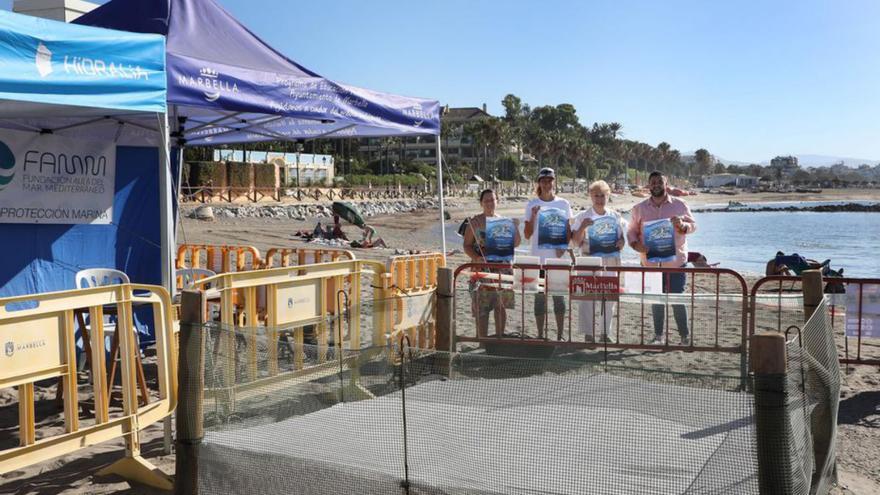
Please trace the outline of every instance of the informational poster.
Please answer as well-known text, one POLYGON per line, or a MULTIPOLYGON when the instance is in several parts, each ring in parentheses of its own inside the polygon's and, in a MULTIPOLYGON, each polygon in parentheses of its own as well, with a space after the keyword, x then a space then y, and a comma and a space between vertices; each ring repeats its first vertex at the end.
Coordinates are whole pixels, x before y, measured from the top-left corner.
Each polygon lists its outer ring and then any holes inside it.
POLYGON ((880 285, 864 285, 849 283, 846 287, 846 316, 845 331, 847 337, 880 338, 880 285))
POLYGON ((546 208, 539 211, 537 224, 538 230, 538 249, 568 249, 568 241, 566 237, 568 222, 568 218, 566 214, 562 209, 554 208, 546 208))
POLYGON ((644 244, 647 249, 647 260, 650 262, 665 262, 672 261, 675 257, 674 228, 670 219, 662 219, 643 223, 642 231, 644 244))
POLYGON ((512 219, 506 218, 487 218, 486 221, 484 254, 487 262, 504 263, 508 263, 512 261, 514 254, 514 247, 516 231, 516 227, 512 219))
POLYGON ((606 257, 619 255, 620 251, 618 244, 621 235, 619 222, 616 217, 609 215, 604 215, 594 219, 592 224, 587 231, 589 242, 589 254, 595 256, 606 257))
POLYGON ((94 142, 51 135, 0 129, 0 223, 69 224, 110 224, 112 220, 115 180, 116 150, 114 142, 94 142))

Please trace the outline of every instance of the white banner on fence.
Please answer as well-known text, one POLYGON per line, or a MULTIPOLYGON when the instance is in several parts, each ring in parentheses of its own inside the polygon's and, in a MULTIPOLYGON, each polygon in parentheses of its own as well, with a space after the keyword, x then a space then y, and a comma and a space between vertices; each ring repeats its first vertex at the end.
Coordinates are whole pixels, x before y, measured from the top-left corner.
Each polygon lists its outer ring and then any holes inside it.
POLYGON ((77 224, 111 224, 115 184, 116 148, 113 142, 92 142, 45 134, 23 132, 0 129, 0 223, 77 224))
POLYGON ((846 322, 845 329, 847 337, 859 337, 880 338, 880 285, 859 284, 849 283, 846 288, 846 322))

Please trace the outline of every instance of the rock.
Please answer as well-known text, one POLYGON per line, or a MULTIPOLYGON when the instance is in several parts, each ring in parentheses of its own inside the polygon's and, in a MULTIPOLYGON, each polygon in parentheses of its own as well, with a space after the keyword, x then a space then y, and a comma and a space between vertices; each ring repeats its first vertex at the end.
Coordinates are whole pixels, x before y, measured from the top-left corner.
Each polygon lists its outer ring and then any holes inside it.
POLYGON ((212 206, 200 206, 195 210, 194 215, 196 219, 206 221, 213 221, 215 218, 212 206))

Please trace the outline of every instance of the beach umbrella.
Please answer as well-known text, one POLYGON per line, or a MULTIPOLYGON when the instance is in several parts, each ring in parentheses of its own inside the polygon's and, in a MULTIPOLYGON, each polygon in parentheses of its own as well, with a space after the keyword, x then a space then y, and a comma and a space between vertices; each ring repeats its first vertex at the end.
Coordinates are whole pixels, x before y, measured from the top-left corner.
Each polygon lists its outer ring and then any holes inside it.
POLYGON ((331 206, 332 212, 352 224, 361 228, 365 225, 365 221, 362 215, 356 207, 349 202, 334 201, 331 206))

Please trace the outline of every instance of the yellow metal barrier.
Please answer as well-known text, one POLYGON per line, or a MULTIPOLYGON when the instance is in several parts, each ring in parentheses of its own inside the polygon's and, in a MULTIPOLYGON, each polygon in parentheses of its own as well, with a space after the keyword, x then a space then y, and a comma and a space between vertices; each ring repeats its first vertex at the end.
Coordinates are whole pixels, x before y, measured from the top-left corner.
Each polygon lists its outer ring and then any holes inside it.
POLYGON ((346 250, 330 249, 296 248, 271 248, 266 253, 262 268, 268 269, 280 267, 285 267, 297 265, 303 265, 328 262, 344 260, 354 260, 356 256, 351 252, 346 250))
MULTIPOLYGON (((361 325, 359 315, 363 290, 361 276, 370 275, 373 289, 373 335, 386 333, 390 320, 385 299, 389 296, 385 267, 381 262, 361 260, 343 261, 224 274, 201 280, 197 284, 210 285, 220 293, 220 322, 229 327, 239 326, 246 333, 247 347, 247 385, 235 387, 240 392, 263 386, 279 374, 277 363, 278 346, 270 345, 267 351, 268 377, 258 377, 256 326, 264 322, 269 331, 268 342, 277 342, 282 332, 292 335, 294 343, 293 369, 304 372, 304 345, 306 327, 314 327, 320 363, 326 363, 328 372, 338 371, 334 362, 327 362, 326 355, 329 344, 330 331, 335 333, 334 344, 338 348, 359 349, 361 344, 361 325), (336 301, 336 293, 331 293, 327 287, 342 280, 337 289, 345 292, 352 312, 347 336, 343 331, 341 318, 336 318, 335 328, 329 316, 329 304, 336 301), (263 290, 266 294, 266 317, 262 319, 258 307, 258 293, 263 290), (235 304, 235 293, 242 293, 240 309, 235 304)), ((219 343, 227 349, 223 354, 234 360, 234 332, 225 332, 226 341, 219 343)), ((222 381, 228 384, 235 384, 235 363, 231 362, 224 368, 227 374, 222 381)), ((213 397, 213 391, 206 391, 206 397, 213 397)))
POLYGON ((163 287, 131 284, 111 286, 0 299, 0 340, 4 347, 0 360, 0 388, 17 387, 19 399, 19 447, 0 450, 0 475, 115 438, 125 438, 125 456, 97 474, 118 474, 126 478, 163 489, 172 489, 169 478, 140 456, 139 430, 167 416, 176 408, 176 359, 170 297, 163 287), (133 322, 133 306, 149 305, 153 310, 156 338, 159 400, 138 408, 135 374, 137 347, 133 322), (77 389, 74 312, 87 309, 91 321, 92 385, 95 401, 94 426, 81 427, 78 414, 78 404, 77 389), (34 382, 56 377, 63 380, 65 433, 37 440, 34 410, 34 382), (111 418, 109 412, 104 350, 103 314, 105 306, 114 308, 117 316, 121 368, 123 411, 121 416, 111 418))
POLYGON ((427 253, 414 255, 396 256, 389 259, 388 264, 388 271, 391 275, 393 288, 404 293, 417 292, 436 289, 437 280, 437 269, 446 266, 445 257, 439 253, 427 253))
MULTIPOLYGON (((354 254, 350 251, 335 249, 291 248, 272 248, 267 251, 262 268, 268 269, 280 267, 300 266, 321 263, 356 259, 354 254)), ((344 280, 341 276, 327 282, 326 303, 326 311, 331 314, 336 314, 336 293, 348 280, 344 280)), ((258 294, 259 301, 258 308, 261 314, 265 314, 265 290, 260 290, 258 294)))
POLYGON ((176 268, 205 268, 218 273, 224 273, 258 269, 264 265, 259 250, 252 246, 206 245, 181 244, 178 248, 176 260, 176 268))
POLYGON ((396 340, 404 333, 409 336, 411 345, 425 349, 434 348, 436 327, 434 320, 434 310, 438 268, 445 267, 445 257, 439 253, 422 254, 391 257, 387 263, 391 294, 394 299, 391 310, 392 314, 391 337, 396 340))

